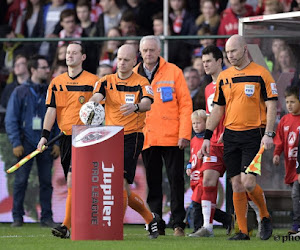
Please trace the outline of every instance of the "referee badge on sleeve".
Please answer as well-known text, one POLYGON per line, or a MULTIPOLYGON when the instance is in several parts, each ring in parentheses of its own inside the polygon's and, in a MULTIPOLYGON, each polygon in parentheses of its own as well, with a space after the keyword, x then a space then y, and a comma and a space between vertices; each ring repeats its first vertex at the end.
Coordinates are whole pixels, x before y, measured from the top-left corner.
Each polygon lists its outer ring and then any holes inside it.
POLYGON ((155 95, 153 93, 153 90, 151 86, 145 86, 146 92, 151 95, 155 95))
POLYGON ((273 95, 277 95, 278 93, 276 83, 271 83, 271 87, 272 93, 273 95))

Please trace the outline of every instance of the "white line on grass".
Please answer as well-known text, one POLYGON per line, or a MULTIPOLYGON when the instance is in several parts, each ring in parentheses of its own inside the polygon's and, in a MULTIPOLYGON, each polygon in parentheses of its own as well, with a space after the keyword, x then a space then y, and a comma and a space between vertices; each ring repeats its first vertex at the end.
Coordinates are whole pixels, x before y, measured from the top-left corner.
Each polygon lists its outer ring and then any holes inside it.
POLYGON ((24 236, 20 235, 8 235, 4 236, 0 236, 0 238, 27 238, 42 237, 47 237, 44 235, 28 235, 24 236))

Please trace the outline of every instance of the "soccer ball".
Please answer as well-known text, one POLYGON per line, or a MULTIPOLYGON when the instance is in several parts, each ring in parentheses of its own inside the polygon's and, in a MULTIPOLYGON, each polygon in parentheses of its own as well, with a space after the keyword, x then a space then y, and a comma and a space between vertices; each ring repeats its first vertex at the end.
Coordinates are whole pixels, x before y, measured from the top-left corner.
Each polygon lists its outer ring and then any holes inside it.
POLYGON ((100 125, 104 120, 105 116, 105 112, 103 107, 101 104, 91 101, 86 103, 81 107, 79 114, 81 121, 86 125, 100 125))

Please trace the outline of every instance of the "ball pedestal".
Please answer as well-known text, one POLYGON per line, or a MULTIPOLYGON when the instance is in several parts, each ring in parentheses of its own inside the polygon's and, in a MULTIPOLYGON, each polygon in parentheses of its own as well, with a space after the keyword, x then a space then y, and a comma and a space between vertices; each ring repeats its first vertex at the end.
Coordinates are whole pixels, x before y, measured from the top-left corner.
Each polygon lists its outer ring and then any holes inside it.
POLYGON ((122 127, 110 126, 73 126, 72 139, 72 199, 71 240, 123 240, 123 183, 124 161, 124 136, 122 127))

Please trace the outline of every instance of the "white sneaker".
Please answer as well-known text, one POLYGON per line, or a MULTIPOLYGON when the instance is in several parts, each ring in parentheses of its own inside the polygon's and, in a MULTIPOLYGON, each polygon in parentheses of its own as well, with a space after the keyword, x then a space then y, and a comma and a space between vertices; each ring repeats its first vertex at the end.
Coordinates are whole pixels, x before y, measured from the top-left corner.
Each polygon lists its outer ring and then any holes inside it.
POLYGON ((202 227, 195 232, 196 233, 189 234, 189 237, 214 237, 214 235, 213 230, 210 230, 206 228, 202 227))

